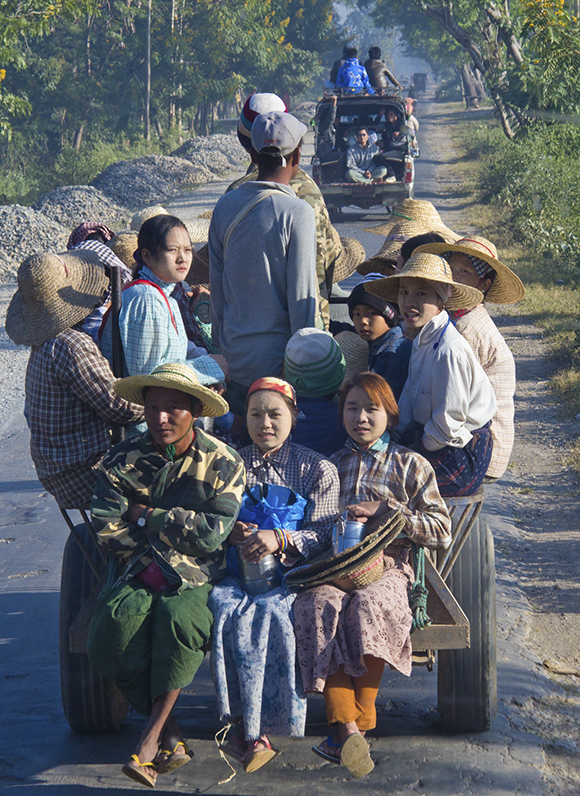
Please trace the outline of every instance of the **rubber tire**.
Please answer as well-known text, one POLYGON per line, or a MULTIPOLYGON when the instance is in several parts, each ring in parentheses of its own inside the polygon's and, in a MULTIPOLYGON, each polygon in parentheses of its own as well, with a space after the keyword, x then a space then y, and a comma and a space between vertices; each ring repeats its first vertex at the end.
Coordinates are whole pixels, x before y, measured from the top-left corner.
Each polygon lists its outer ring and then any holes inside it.
POLYGON ((463 650, 440 650, 438 654, 438 710, 446 731, 454 734, 480 732, 488 730, 497 713, 496 591, 493 537, 486 522, 480 514, 450 574, 447 584, 470 621, 471 647, 463 650))
MULTIPOLYGON (((70 653, 69 648, 69 629, 80 608, 95 586, 97 581, 75 538, 70 534, 65 546, 62 565, 59 616, 59 647, 61 692, 64 714, 72 730, 79 733, 106 733, 118 730, 128 711, 129 706, 126 699, 109 679, 97 674, 91 667, 86 653, 70 653)), ((77 527, 94 561, 102 566, 102 561, 85 527, 82 523, 77 527)))

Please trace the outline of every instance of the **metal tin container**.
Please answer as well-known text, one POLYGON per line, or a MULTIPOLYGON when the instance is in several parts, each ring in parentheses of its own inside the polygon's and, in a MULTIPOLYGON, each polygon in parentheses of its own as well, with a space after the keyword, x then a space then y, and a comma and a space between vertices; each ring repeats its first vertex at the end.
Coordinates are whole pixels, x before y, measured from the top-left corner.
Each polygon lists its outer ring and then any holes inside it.
POLYGON ((332 547, 334 556, 355 545, 365 538, 366 534, 366 528, 365 524, 354 520, 349 520, 346 511, 338 520, 333 529, 333 537, 332 547))
POLYGON ((250 563, 243 560, 238 549, 238 559, 240 571, 244 589, 249 595, 254 596, 265 593, 277 587, 280 583, 277 571, 277 559, 271 554, 266 555, 257 563, 250 563))

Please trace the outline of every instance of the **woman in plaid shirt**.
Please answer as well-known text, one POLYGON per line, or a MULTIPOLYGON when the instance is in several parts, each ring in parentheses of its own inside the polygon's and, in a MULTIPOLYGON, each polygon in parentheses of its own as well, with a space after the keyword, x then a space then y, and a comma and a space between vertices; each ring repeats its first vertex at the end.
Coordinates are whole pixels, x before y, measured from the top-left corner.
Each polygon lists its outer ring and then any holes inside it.
POLYGON ((404 538, 398 538, 384 550, 384 573, 380 579, 349 594, 329 584, 306 591, 296 596, 294 618, 298 655, 304 687, 307 692, 324 694, 331 735, 313 750, 328 760, 345 765, 354 777, 365 776, 374 766, 363 734, 376 726, 375 703, 385 664, 407 676, 411 674, 411 648, 410 635, 412 616, 407 593, 415 577, 409 561, 411 542, 433 549, 449 547, 451 522, 446 506, 438 491, 435 474, 429 462, 420 455, 395 444, 390 440, 390 430, 397 425, 399 413, 391 388, 380 375, 368 372, 356 375, 343 389, 340 401, 340 412, 349 437, 344 448, 330 458, 338 470, 340 481, 340 507, 362 522, 373 516, 401 512, 405 518, 404 538))

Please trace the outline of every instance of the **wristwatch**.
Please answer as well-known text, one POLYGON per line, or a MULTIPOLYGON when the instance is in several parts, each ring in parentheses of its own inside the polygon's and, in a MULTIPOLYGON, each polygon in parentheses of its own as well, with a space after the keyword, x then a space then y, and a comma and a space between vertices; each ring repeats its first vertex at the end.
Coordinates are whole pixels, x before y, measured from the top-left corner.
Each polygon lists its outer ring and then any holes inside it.
POLYGON ((149 511, 149 507, 145 507, 143 511, 136 521, 137 526, 143 528, 146 526, 147 522, 147 516, 149 511))

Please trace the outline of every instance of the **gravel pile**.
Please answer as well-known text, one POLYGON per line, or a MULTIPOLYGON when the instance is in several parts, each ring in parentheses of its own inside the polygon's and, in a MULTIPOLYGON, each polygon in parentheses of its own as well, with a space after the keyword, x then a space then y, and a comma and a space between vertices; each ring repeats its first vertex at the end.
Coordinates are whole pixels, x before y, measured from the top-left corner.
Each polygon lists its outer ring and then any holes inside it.
POLYGON ((86 221, 97 221, 117 230, 125 226, 130 214, 128 209, 117 204, 96 188, 91 186, 67 186, 54 189, 40 198, 33 208, 42 212, 52 220, 71 229, 86 221))
POLYGON ((219 175, 232 168, 245 169, 249 162, 249 156, 238 141, 236 132, 228 134, 216 134, 207 137, 203 136, 187 141, 171 154, 173 156, 184 158, 197 166, 204 167, 214 174, 219 175))
POLYGON ((195 166, 186 159, 169 156, 151 155, 131 160, 121 161, 111 164, 93 180, 92 185, 116 203, 127 206, 133 210, 145 206, 161 202, 173 196, 181 189, 206 182, 212 178, 212 174, 206 169, 195 166))
POLYGON ((66 250, 66 243, 70 234, 67 228, 49 218, 45 214, 34 209, 16 205, 2 205, 0 209, 0 282, 15 281, 18 268, 21 262, 29 256, 40 251, 48 251, 57 252, 66 250))

